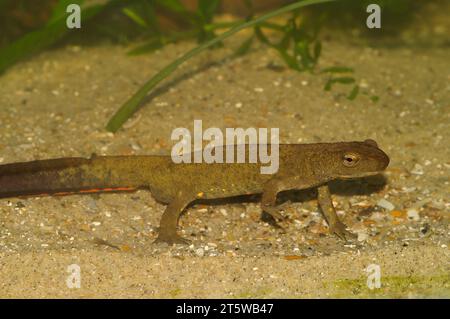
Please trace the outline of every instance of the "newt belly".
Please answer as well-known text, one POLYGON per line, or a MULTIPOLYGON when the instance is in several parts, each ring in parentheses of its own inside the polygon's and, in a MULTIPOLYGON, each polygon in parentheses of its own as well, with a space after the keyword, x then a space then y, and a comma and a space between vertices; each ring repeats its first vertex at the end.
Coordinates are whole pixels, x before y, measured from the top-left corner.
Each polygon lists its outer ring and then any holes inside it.
POLYGON ((188 241, 177 234, 178 219, 189 204, 199 199, 227 198, 239 195, 262 193, 262 210, 277 221, 282 218, 276 203, 277 193, 288 190, 317 187, 319 204, 332 232, 345 239, 353 237, 338 218, 332 203, 328 187, 328 181, 343 178, 358 178, 379 173, 387 167, 389 158, 372 139, 361 142, 321 143, 313 144, 289 144, 279 145, 279 170, 271 175, 265 175, 260 173, 261 163, 174 163, 170 156, 94 156, 90 159, 82 158, 62 158, 0 165, 0 198, 19 196, 63 195, 121 191, 127 192, 139 189, 148 189, 157 200, 168 204, 161 220, 158 240, 169 243, 184 243, 188 241))

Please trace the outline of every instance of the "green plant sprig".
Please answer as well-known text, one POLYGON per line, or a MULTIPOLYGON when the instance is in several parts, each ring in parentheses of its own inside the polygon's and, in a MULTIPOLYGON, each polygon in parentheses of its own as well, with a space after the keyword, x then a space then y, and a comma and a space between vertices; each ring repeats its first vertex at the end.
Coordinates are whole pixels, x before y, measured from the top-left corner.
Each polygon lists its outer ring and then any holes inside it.
POLYGON ((128 101, 126 101, 112 117, 109 121, 106 127, 107 131, 116 132, 134 113, 150 91, 158 84, 171 74, 182 64, 191 58, 205 50, 221 42, 232 35, 246 28, 255 26, 271 18, 297 9, 311 5, 336 1, 334 0, 307 0, 305 1, 296 2, 253 19, 242 23, 233 27, 216 37, 214 37, 189 51, 163 68, 146 82, 144 84, 128 101))

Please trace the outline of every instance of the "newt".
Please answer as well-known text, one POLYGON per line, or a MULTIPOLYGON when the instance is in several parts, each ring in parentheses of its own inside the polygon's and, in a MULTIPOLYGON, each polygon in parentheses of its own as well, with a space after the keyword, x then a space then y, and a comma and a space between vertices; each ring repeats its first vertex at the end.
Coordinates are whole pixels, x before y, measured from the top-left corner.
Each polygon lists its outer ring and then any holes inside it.
POLYGON ((328 184, 332 180, 364 177, 381 173, 388 165, 389 158, 372 139, 361 142, 347 142, 279 145, 279 170, 273 174, 260 174, 261 163, 174 163, 170 155, 120 156, 98 156, 94 155, 90 158, 77 157, 52 159, 0 165, 0 198, 37 195, 60 195, 115 191, 133 191, 139 189, 148 189, 155 199, 168 205, 161 218, 157 241, 171 244, 180 243, 190 242, 178 234, 178 221, 182 213, 191 204, 198 200, 229 198, 240 195, 261 194, 262 211, 277 221, 284 220, 280 210, 283 204, 277 206, 277 194, 283 191, 317 188, 319 205, 332 233, 345 240, 355 237, 339 219, 333 205, 328 184))

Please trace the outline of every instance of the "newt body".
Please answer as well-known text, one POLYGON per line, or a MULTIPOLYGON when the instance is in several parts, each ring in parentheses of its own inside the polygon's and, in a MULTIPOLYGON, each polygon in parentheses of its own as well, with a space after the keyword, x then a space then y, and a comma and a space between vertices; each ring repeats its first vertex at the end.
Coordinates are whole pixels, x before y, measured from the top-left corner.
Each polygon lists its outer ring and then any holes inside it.
POLYGON ((86 193, 111 190, 122 191, 141 189, 148 189, 157 200, 168 204, 161 220, 158 241, 173 243, 184 243, 188 241, 177 234, 178 219, 189 204, 198 199, 210 199, 225 198, 240 195, 262 193, 262 210, 278 220, 283 219, 276 204, 277 193, 287 190, 318 187, 318 200, 331 231, 346 240, 353 236, 339 220, 333 207, 327 183, 334 179, 362 177, 377 174, 385 169, 390 161, 388 157, 371 139, 361 142, 320 143, 314 144, 284 144, 279 146, 279 170, 271 175, 260 173, 260 163, 173 163, 171 156, 94 156, 90 159, 80 158, 65 158, 0 165, 0 198, 28 195, 86 193))

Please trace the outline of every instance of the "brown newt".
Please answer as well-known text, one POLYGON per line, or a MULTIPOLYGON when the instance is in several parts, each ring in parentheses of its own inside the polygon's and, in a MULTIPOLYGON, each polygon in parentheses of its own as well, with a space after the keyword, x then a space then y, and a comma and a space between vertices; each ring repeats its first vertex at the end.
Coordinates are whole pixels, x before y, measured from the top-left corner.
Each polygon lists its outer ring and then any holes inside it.
POLYGON ((388 166, 389 158, 372 139, 361 142, 351 142, 300 144, 279 144, 279 170, 274 174, 260 174, 260 163, 174 163, 170 156, 93 156, 89 159, 83 158, 62 158, 0 165, 0 198, 28 195, 58 195, 112 191, 130 191, 143 188, 150 190, 155 199, 168 204, 161 218, 158 240, 169 244, 189 242, 177 234, 178 221, 181 214, 191 203, 199 199, 216 199, 248 194, 262 194, 262 210, 277 221, 283 219, 276 204, 277 194, 282 191, 318 187, 318 201, 331 232, 344 239, 351 239, 353 235, 339 219, 335 211, 327 183, 335 179, 359 178, 380 173, 388 166))

